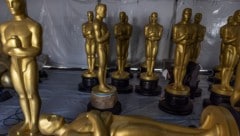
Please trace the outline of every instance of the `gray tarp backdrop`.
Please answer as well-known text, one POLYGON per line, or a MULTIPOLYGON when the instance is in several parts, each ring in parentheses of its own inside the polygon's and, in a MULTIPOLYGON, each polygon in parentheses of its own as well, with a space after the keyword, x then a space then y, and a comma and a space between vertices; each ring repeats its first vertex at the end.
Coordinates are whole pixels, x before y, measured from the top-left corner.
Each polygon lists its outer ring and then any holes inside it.
MULTIPOLYGON (((225 24, 229 15, 232 15, 235 10, 239 9, 240 5, 240 1, 236 0, 156 0, 101 0, 101 2, 107 4, 108 8, 107 18, 105 20, 111 33, 110 51, 110 63, 115 65, 116 53, 116 48, 112 26, 118 22, 118 13, 121 11, 125 11, 129 17, 129 21, 133 26, 133 32, 130 44, 128 61, 134 65, 138 64, 144 60, 145 54, 145 49, 143 31, 144 25, 148 23, 148 18, 152 11, 158 12, 159 16, 159 23, 163 25, 164 29, 163 35, 159 47, 158 62, 164 59, 173 58, 173 54, 174 46, 171 41, 171 28, 173 23, 180 22, 182 10, 187 7, 193 8, 193 15, 198 12, 203 13, 203 19, 202 24, 207 27, 207 32, 205 36, 205 40, 202 43, 202 50, 199 59, 200 64, 202 65, 204 69, 208 69, 218 64, 218 59, 221 40, 219 34, 219 28, 225 24)), ((28 10, 29 16, 42 24, 43 32, 43 53, 49 56, 49 60, 48 65, 56 67, 82 68, 86 68, 86 59, 84 43, 85 41, 82 35, 81 26, 87 19, 86 13, 90 10, 94 10, 97 0, 27 0, 28 10)), ((10 14, 6 6, 5 0, 0 0, 0 23, 7 21, 11 18, 10 14)))

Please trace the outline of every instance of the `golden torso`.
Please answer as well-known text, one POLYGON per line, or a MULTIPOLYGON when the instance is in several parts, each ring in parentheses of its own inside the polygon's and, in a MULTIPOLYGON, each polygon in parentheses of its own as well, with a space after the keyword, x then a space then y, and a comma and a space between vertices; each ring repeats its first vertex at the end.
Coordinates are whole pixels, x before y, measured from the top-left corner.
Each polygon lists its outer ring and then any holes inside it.
POLYGON ((100 31, 101 29, 101 35, 106 35, 104 34, 108 33, 108 31, 107 24, 103 23, 102 24, 100 31))
POLYGON ((231 50, 238 51, 238 55, 240 53, 239 50, 239 44, 237 38, 238 40, 239 28, 238 26, 229 25, 225 27, 224 26, 222 37, 224 40, 223 39, 224 43, 223 42, 224 46, 224 50, 223 51, 231 50))
POLYGON ((206 28, 202 25, 199 24, 197 29, 198 29, 197 33, 198 31, 197 35, 198 41, 201 42, 204 38, 206 28))
POLYGON ((129 34, 128 33, 128 29, 126 24, 120 23, 115 26, 117 31, 116 30, 116 34, 114 35, 121 36, 129 34))
MULTIPOLYGON (((225 27, 222 29, 223 33, 222 31, 222 35, 221 37, 225 40, 223 41, 228 41, 233 40, 233 42, 227 44, 230 45, 237 45, 237 40, 239 28, 238 26, 229 25, 225 27)), ((226 42, 225 44, 227 45, 226 42)))
POLYGON ((160 37, 161 35, 162 27, 158 24, 156 24, 154 25, 151 24, 146 26, 148 31, 147 34, 147 35, 151 41, 151 37, 160 37))
POLYGON ((89 22, 83 24, 84 29, 83 33, 85 37, 85 38, 90 39, 94 39, 94 32, 93 23, 89 22))
MULTIPOLYGON (((25 20, 19 21, 10 21, 2 25, 1 28, 2 37, 3 41, 7 41, 9 39, 13 36, 18 36, 21 42, 21 46, 23 46, 19 48, 29 48, 31 47, 32 39, 32 34, 31 29, 35 24, 31 19, 27 18, 25 20)), ((19 59, 19 63, 21 63, 21 70, 24 71, 25 71, 29 63, 33 61, 35 59, 32 57, 24 57, 19 59)), ((4 53, 8 54, 7 52, 4 53)), ((4 44, 3 46, 5 46, 4 44)))
POLYGON ((175 25, 174 28, 175 29, 176 29, 175 37, 173 37, 177 40, 182 37, 184 37, 183 39, 176 43, 177 44, 185 45, 189 45, 189 40, 193 39, 192 38, 193 33, 193 29, 192 31, 193 27, 190 27, 190 24, 183 24, 179 23, 175 25))
MULTIPOLYGON (((108 29, 107 24, 106 24, 103 22, 96 19, 94 22, 94 27, 97 27, 99 31, 99 37, 101 37, 105 35, 107 32, 108 34, 108 29)), ((105 43, 107 42, 108 44, 108 39, 105 40, 101 42, 102 43, 97 42, 98 44, 105 43)))

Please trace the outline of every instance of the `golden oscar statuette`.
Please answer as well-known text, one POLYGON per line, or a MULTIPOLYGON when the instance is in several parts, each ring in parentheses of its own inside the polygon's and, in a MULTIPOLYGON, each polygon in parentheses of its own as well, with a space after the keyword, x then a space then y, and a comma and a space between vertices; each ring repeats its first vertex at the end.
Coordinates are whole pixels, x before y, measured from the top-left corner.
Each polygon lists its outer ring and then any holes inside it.
POLYGON ((94 15, 92 11, 88 11, 87 14, 88 20, 86 23, 82 24, 82 32, 83 36, 85 39, 85 46, 87 58, 88 70, 83 73, 82 76, 82 81, 79 85, 79 91, 86 92, 91 92, 91 88, 99 83, 98 82, 98 81, 96 72, 94 71, 96 56, 96 46, 95 35, 93 25, 94 15))
MULTIPOLYGON (((127 38, 126 41, 127 39, 127 44, 126 44, 129 48, 130 40, 132 33, 133 27, 132 26, 128 21, 128 17, 126 14, 125 20, 125 24, 127 27, 128 32, 128 36, 125 38, 127 38)), ((133 73, 131 73, 131 67, 130 63, 127 62, 128 54, 128 52, 124 53, 126 54, 125 61, 125 69, 124 70, 128 72, 130 74, 130 78, 133 78, 133 73)))
POLYGON ((40 107, 41 109, 41 100, 39 96, 38 89, 38 66, 36 61, 36 57, 41 53, 42 47, 42 32, 41 25, 29 17, 26 11, 26 0, 6 0, 9 9, 13 17, 12 20, 9 21, 0 25, 1 41, 3 45, 3 49, 4 53, 9 55, 11 58, 10 73, 12 81, 13 86, 19 96, 19 101, 24 117, 24 121, 11 128, 9 131, 9 136, 27 136, 32 135, 30 136, 40 135, 39 132, 38 126, 40 107))
POLYGON ((44 135, 59 136, 240 136, 239 126, 233 115, 229 110, 223 107, 217 106, 208 106, 202 113, 199 128, 194 128, 186 127, 172 124, 159 122, 149 118, 140 116, 127 116, 113 115, 112 113, 108 112, 91 111, 86 113, 81 113, 75 120, 70 123, 66 123, 63 117, 56 115, 44 114, 40 116, 39 126, 40 130, 44 135))
POLYGON ((173 114, 184 115, 190 114, 192 112, 193 106, 191 102, 190 100, 189 102, 190 91, 189 87, 183 84, 183 80, 185 76, 186 72, 187 64, 188 64, 190 60, 191 50, 194 43, 196 39, 196 30, 190 22, 192 13, 192 9, 186 7, 183 11, 182 16, 182 20, 178 23, 173 26, 173 40, 176 46, 175 52, 174 63, 174 71, 173 69, 174 82, 170 84, 168 84, 165 88, 165 99, 160 101, 159 104, 159 108, 166 112, 173 114))
POLYGON ((99 84, 95 86, 92 88, 90 104, 89 102, 88 106, 88 110, 95 109, 103 111, 110 111, 118 115, 121 111, 121 105, 117 97, 117 92, 116 87, 108 85, 106 82, 107 67, 109 48, 109 42, 110 34, 107 27, 107 24, 104 23, 103 20, 106 16, 107 10, 107 6, 104 4, 100 3, 96 5, 95 12, 95 16, 96 16, 93 22, 94 35, 95 35, 96 48, 98 57, 98 70, 97 75, 99 83, 99 84))
POLYGON ((212 82, 212 83, 216 84, 221 82, 221 72, 219 71, 222 71, 223 55, 225 51, 225 49, 226 45, 225 47, 226 42, 224 41, 228 40, 227 34, 228 35, 229 35, 228 32, 230 27, 231 29, 232 25, 234 22, 233 16, 229 16, 227 22, 227 24, 226 24, 220 28, 220 36, 222 40, 221 42, 221 46, 219 58, 219 65, 214 68, 213 71, 214 72, 213 75, 209 76, 208 81, 212 82))
POLYGON ((112 83, 111 84, 117 88, 117 92, 120 93, 131 93, 133 89, 133 86, 129 84, 130 73, 126 71, 125 72, 125 67, 127 64, 128 50, 129 44, 129 40, 131 36, 132 30, 132 26, 125 20, 127 20, 127 16, 125 12, 120 12, 119 14, 119 18, 120 22, 115 25, 114 28, 114 34, 116 39, 117 55, 117 71, 114 71, 111 76, 112 83))
POLYGON ((200 24, 200 23, 202 19, 202 14, 200 13, 196 13, 194 17, 194 19, 193 26, 196 27, 197 33, 196 39, 193 44, 194 44, 192 49, 191 51, 191 55, 190 59, 191 57, 190 61, 195 62, 196 64, 196 62, 201 50, 201 43, 204 39, 204 38, 206 31, 206 27, 200 24))
POLYGON ((224 45, 224 50, 222 55, 221 74, 220 72, 221 78, 221 82, 218 84, 213 84, 210 91, 211 91, 210 99, 208 100, 209 99, 204 100, 204 106, 211 104, 218 105, 222 103, 230 103, 230 98, 233 94, 234 90, 230 84, 230 81, 234 72, 234 70, 237 65, 239 61, 239 48, 240 42, 239 44, 240 30, 240 24, 239 26, 240 20, 240 10, 238 10, 234 12, 233 19, 230 23, 232 24, 225 28, 225 32, 223 36, 222 41, 224 45))
POLYGON ((196 13, 194 17, 194 21, 192 24, 193 29, 195 29, 196 37, 192 37, 195 38, 193 43, 191 46, 191 50, 190 59, 187 65, 186 70, 187 68, 186 74, 183 81, 184 85, 187 85, 190 89, 190 97, 192 98, 196 97, 200 97, 202 92, 202 89, 198 87, 200 81, 198 78, 199 72, 201 68, 199 64, 197 63, 197 59, 200 53, 201 47, 201 43, 204 39, 204 36, 206 31, 206 27, 200 24, 200 23, 202 19, 202 14, 200 13, 196 13))
POLYGON ((158 52, 159 42, 162 36, 163 28, 163 26, 158 23, 158 15, 156 12, 152 12, 149 18, 149 24, 146 25, 144 29, 145 39, 145 44, 146 49, 145 53, 146 63, 146 72, 141 73, 140 76, 140 85, 137 85, 135 91, 141 95, 152 96, 159 95, 161 91, 161 87, 159 86, 158 85, 159 75, 154 72, 155 62, 156 64, 156 59, 158 52))

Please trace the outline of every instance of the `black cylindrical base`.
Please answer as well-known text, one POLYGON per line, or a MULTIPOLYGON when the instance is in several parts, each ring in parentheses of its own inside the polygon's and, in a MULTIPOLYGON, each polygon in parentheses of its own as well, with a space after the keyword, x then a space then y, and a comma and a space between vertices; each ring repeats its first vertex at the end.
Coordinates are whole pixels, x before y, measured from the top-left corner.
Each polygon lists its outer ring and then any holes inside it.
POLYGON ((213 75, 212 75, 210 76, 209 76, 207 80, 210 82, 215 83, 213 84, 217 84, 221 83, 221 80, 217 78, 213 75))
POLYGON ((159 104, 159 108, 164 111, 171 114, 178 115, 188 115, 192 113, 193 109, 193 105, 189 99, 189 96, 185 96, 175 95, 169 93, 165 91, 165 98, 164 100, 160 100, 159 104))
POLYGON ((210 100, 213 104, 218 105, 222 103, 230 104, 230 96, 221 95, 213 92, 211 92, 210 99, 210 100))
POLYGON ((202 94, 202 89, 200 88, 193 89, 193 91, 190 87, 190 98, 193 99, 196 97, 200 97, 202 94))
POLYGON ((203 107, 205 107, 211 105, 215 105, 226 104, 230 105, 230 96, 221 95, 213 92, 211 92, 210 97, 210 99, 204 99, 203 103, 203 107))
POLYGON ((40 70, 39 73, 39 83, 42 83, 42 79, 47 79, 48 77, 48 75, 46 71, 42 70, 40 70))
POLYGON ((145 67, 141 67, 140 69, 140 73, 142 73, 147 72, 147 68, 145 67))
POLYGON ((111 84, 117 88, 117 92, 120 94, 124 94, 131 93, 133 90, 133 86, 131 85, 129 85, 129 78, 125 79, 116 79, 112 77, 111 82, 111 84))
POLYGON ((48 75, 46 71, 42 70, 40 70, 39 73, 39 77, 42 78, 48 78, 48 75))
POLYGON ((198 80, 196 85, 194 86, 189 86, 190 90, 190 98, 193 99, 196 97, 200 97, 202 93, 202 89, 197 86, 199 86, 199 82, 201 81, 198 80))
POLYGON ((79 83, 78 90, 82 92, 89 92, 90 93, 93 86, 97 85, 98 84, 98 80, 97 77, 91 77, 93 78, 87 77, 82 76, 82 83, 79 83))
POLYGON ((102 112, 107 111, 108 111, 114 114, 119 115, 121 112, 122 111, 121 104, 118 100, 117 102, 114 106, 113 108, 105 109, 99 109, 95 107, 92 106, 91 102, 88 103, 87 107, 87 111, 94 110, 98 110, 102 112))
POLYGON ((158 86, 158 79, 156 80, 146 80, 140 79, 140 85, 137 85, 135 88, 135 92, 141 95, 148 96, 156 96, 160 94, 161 92, 161 88, 162 87, 158 86))

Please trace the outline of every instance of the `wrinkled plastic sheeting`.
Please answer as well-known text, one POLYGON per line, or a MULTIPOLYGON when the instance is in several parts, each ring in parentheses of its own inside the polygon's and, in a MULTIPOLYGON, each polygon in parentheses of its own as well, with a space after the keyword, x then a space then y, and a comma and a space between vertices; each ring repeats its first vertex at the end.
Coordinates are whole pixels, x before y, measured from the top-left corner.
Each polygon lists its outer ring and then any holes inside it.
POLYGON ((188 7, 192 9, 193 13, 192 15, 193 17, 195 13, 199 12, 203 14, 201 25, 202 24, 207 27, 206 28, 206 32, 204 40, 202 43, 202 47, 198 61, 203 67, 204 69, 208 69, 212 68, 217 65, 218 65, 219 61, 220 48, 221 42, 219 31, 221 27, 227 23, 227 17, 233 15, 234 11, 240 9, 240 1, 236 0, 178 0, 177 7, 177 16, 176 20, 178 23, 181 19, 181 16, 183 9, 188 7))
MULTIPOLYGON (((87 11, 94 10, 98 0, 27 0, 27 8, 29 16, 38 22, 42 25, 43 33, 43 53, 48 55, 49 59, 48 65, 58 67, 86 67, 87 63, 86 64, 85 44, 85 40, 82 35, 82 24, 87 21, 87 11)), ((0 23, 4 22, 10 19, 11 17, 9 12, 5 1, 1 0, 0 3, 0 23)))
POLYGON ((86 67, 85 41, 82 35, 82 24, 87 21, 87 11, 95 9, 95 5, 97 4, 97 0, 44 0, 42 6, 41 10, 40 23, 42 24, 44 32, 44 44, 43 53, 48 54, 51 62, 49 64, 54 66, 61 67, 86 67))
MULTIPOLYGON (((233 14, 235 10, 239 9, 240 3, 238 0, 178 0, 178 3, 174 0, 101 0, 101 2, 107 4, 108 8, 108 15, 105 21, 107 23, 111 33, 111 42, 110 46, 111 52, 110 60, 115 66, 116 50, 115 40, 113 34, 113 27, 119 20, 118 15, 120 11, 125 11, 129 17, 129 21, 133 26, 133 33, 131 39, 129 50, 129 57, 128 59, 132 65, 142 62, 145 58, 145 48, 144 27, 148 22, 149 15, 154 11, 159 14, 159 23, 163 25, 164 29, 163 35, 159 45, 159 51, 157 59, 159 61, 163 59, 168 58, 169 54, 173 59, 175 46, 172 45, 171 36, 172 22, 179 22, 181 18, 182 10, 187 7, 193 8, 193 15, 197 12, 203 13, 203 17, 202 24, 206 26, 207 30, 204 41, 202 43, 202 49, 198 60, 205 70, 206 69, 211 68, 218 64, 220 45, 221 40, 219 34, 219 30, 227 21, 228 16, 233 14)), ((87 21, 87 11, 94 10, 98 0, 27 0, 28 13, 30 17, 42 24, 43 30, 43 53, 49 56, 49 60, 48 65, 58 67, 87 67, 85 48, 85 40, 82 35, 81 25, 87 21)), ((7 21, 11 18, 6 4, 4 0, 0 0, 0 23, 7 21)))
POLYGON ((127 14, 129 19, 129 23, 133 25, 133 32, 130 40, 129 51, 128 61, 130 61, 132 65, 136 65, 145 60, 145 43, 144 30, 144 26, 149 23, 149 17, 153 11, 158 13, 158 21, 164 28, 161 41, 160 40, 158 53, 157 60, 160 60, 168 58, 169 50, 170 48, 171 28, 174 21, 175 7, 176 3, 175 0, 157 0, 159 1, 153 0, 101 0, 102 3, 106 4, 108 8, 106 22, 107 23, 111 33, 110 49, 111 51, 111 63, 116 59, 116 45, 113 30, 113 26, 119 22, 119 12, 123 11, 127 14))
MULTIPOLYGON (((49 59, 48 65, 58 67, 86 67, 85 40, 82 35, 81 25, 87 21, 87 11, 94 10, 98 0, 36 0, 38 1, 27 0, 29 16, 41 23, 43 28, 43 53, 48 55, 49 59)), ((133 32, 129 52, 129 61, 136 64, 144 60, 145 52, 145 39, 143 35, 144 25, 148 23, 148 19, 151 12, 158 12, 159 16, 159 21, 164 27, 164 31, 160 45, 158 59, 159 60, 168 56, 169 42, 170 37, 169 34, 169 29, 171 29, 171 23, 173 18, 175 1, 173 0, 161 0, 157 1, 153 0, 121 0, 123 1, 115 0, 103 0, 100 2, 107 4, 108 11, 108 15, 106 19, 106 22, 111 33, 111 42, 110 46, 111 52, 110 60, 115 66, 116 50, 115 40, 113 34, 113 25, 119 22, 118 15, 120 11, 124 11, 128 14, 130 23, 133 24, 133 32)), ((4 14, 0 21, 3 22, 10 18, 9 12, 4 1, 1 1, 1 10, 4 14)))

